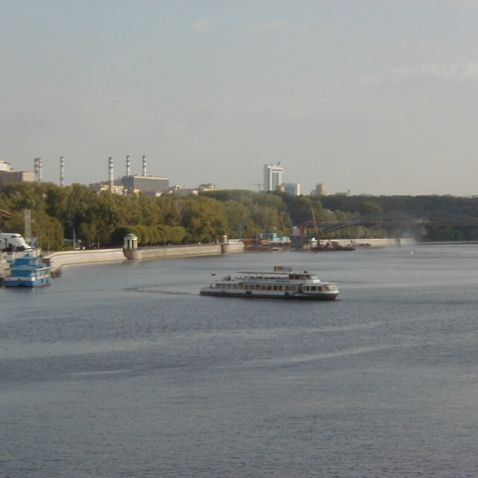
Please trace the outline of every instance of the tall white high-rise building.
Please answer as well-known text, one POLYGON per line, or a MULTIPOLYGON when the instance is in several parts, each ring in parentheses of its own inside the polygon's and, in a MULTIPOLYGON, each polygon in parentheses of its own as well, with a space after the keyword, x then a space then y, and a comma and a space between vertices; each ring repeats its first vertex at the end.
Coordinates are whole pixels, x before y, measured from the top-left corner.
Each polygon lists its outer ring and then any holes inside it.
POLYGON ((283 182, 284 169, 279 162, 273 165, 269 164, 264 165, 264 182, 263 180, 264 191, 275 191, 282 186, 283 182))

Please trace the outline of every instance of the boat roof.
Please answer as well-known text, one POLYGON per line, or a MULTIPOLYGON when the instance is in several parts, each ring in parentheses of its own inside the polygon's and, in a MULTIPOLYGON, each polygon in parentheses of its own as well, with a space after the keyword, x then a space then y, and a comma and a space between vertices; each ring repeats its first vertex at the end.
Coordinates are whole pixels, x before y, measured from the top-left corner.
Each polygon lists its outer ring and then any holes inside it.
POLYGON ((314 274, 307 270, 301 271, 285 270, 283 271, 240 271, 237 273, 246 274, 252 274, 273 275, 281 275, 300 274, 314 274))
POLYGON ((18 266, 13 266, 9 269, 14 270, 19 270, 21 271, 26 270, 31 271, 46 270, 51 268, 49 267, 44 265, 42 266, 20 265, 18 266))
POLYGON ((239 273, 232 277, 236 279, 244 278, 259 279, 266 279, 289 280, 296 280, 300 277, 301 280, 306 279, 319 279, 316 275, 308 273, 304 274, 305 273, 291 273, 293 274, 285 273, 270 273, 254 272, 252 273, 248 272, 243 273, 239 273))

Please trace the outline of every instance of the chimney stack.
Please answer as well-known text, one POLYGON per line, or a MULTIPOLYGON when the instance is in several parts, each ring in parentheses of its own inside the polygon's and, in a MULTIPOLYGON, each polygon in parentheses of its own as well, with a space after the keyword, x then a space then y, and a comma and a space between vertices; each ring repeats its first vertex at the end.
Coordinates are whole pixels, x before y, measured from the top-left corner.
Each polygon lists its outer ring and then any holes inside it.
POLYGON ((126 176, 131 176, 131 164, 130 157, 128 154, 126 157, 126 176))
POLYGON ((38 158, 34 158, 34 170, 35 178, 37 182, 41 182, 42 178, 42 160, 39 156, 38 158))
POLYGON ((108 163, 109 181, 109 187, 111 193, 113 191, 114 181, 114 176, 113 161, 113 157, 109 157, 108 159, 108 163))
POLYGON ((143 155, 142 158, 142 175, 145 176, 147 175, 147 160, 145 155, 143 155))
POLYGON ((63 187, 64 185, 64 157, 62 156, 60 156, 60 186, 63 187))

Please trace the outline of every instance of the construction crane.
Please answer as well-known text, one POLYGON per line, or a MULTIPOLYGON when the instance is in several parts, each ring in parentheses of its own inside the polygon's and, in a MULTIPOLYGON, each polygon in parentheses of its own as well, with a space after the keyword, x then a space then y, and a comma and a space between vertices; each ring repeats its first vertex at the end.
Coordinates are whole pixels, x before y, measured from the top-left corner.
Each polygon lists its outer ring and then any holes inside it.
POLYGON ((318 246, 320 243, 319 230, 316 217, 315 212, 313 207, 311 207, 311 211, 315 233, 318 246))

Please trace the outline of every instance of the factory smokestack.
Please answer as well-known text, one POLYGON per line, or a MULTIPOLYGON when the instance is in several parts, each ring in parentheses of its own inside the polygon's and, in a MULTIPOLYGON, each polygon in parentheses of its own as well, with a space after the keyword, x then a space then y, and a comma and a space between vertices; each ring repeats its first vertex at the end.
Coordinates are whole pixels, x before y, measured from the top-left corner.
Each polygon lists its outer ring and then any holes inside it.
POLYGON ((131 164, 130 157, 128 154, 126 157, 126 176, 131 176, 131 164))
POLYGON ((147 160, 145 155, 143 155, 142 158, 142 175, 145 176, 147 175, 147 160))
POLYGON ((34 158, 34 169, 35 179, 37 182, 41 182, 42 178, 42 160, 39 156, 38 158, 34 158))
POLYGON ((113 191, 114 181, 114 174, 113 161, 113 157, 109 157, 108 159, 108 163, 109 181, 109 187, 111 193, 113 191))
POLYGON ((64 185, 64 157, 62 156, 60 156, 60 186, 63 187, 64 185))

